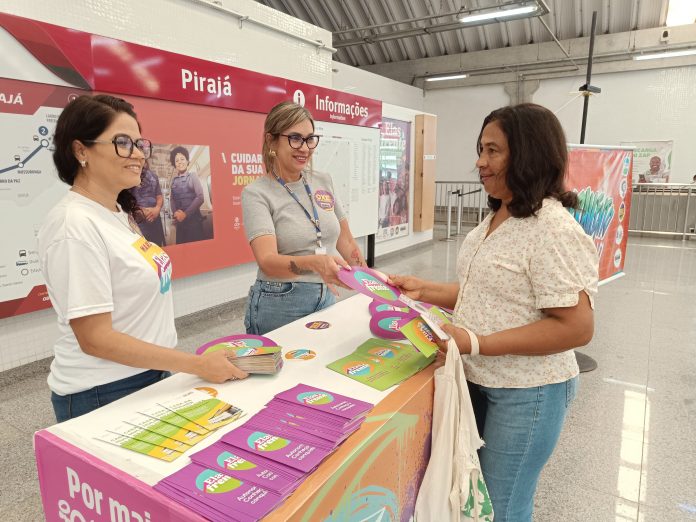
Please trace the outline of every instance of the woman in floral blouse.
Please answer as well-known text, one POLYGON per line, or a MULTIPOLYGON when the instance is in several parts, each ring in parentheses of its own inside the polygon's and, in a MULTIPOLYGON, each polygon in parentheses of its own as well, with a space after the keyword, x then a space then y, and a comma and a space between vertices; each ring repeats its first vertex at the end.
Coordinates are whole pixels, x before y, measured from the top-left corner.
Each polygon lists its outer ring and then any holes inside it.
POLYGON ((454 309, 454 324, 443 328, 455 341, 461 353, 479 429, 486 444, 480 451, 481 464, 497 521, 531 521, 535 488, 541 471, 557 443, 569 404, 576 395, 579 371, 572 348, 586 345, 593 336, 593 296, 597 293, 598 258, 594 243, 566 209, 577 205, 577 196, 563 187, 567 161, 566 140, 560 123, 550 111, 533 103, 496 109, 484 119, 477 145, 479 158, 476 164, 492 212, 464 240, 457 261, 458 283, 436 283, 409 276, 391 276, 391 281, 410 297, 454 309), (479 354, 473 354, 469 335, 463 327, 473 332, 479 341, 479 354))

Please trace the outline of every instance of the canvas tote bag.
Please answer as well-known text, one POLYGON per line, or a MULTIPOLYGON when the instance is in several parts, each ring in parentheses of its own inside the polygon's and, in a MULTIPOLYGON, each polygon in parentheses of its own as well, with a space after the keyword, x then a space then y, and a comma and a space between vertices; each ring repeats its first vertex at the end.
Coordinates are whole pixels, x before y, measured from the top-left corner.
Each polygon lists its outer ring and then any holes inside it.
MULTIPOLYGON (((459 352, 455 342, 451 339, 448 345, 445 365, 435 371, 435 385, 430 459, 416 501, 414 516, 415 522, 457 522, 462 521, 492 522, 494 513, 480 467, 477 451, 483 444, 483 440, 479 437, 472 405, 459 352)), ((478 339, 471 331, 467 330, 472 343, 478 344, 478 339)))

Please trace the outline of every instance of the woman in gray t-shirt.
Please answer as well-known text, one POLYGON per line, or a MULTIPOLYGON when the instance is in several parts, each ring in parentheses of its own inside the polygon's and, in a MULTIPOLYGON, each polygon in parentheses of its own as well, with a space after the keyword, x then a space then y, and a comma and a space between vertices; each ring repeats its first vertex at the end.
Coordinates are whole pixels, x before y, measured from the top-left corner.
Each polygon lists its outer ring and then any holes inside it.
POLYGON ((284 102, 275 106, 267 116, 264 127, 263 157, 266 173, 243 190, 242 195, 243 216, 246 233, 259 268, 256 282, 250 289, 245 318, 246 333, 261 335, 335 303, 335 285, 342 285, 337 277, 339 266, 357 265, 365 267, 365 261, 351 233, 347 218, 336 196, 331 178, 328 174, 312 172, 310 160, 313 152, 319 142, 319 136, 314 134, 314 120, 307 109, 291 102, 284 102))

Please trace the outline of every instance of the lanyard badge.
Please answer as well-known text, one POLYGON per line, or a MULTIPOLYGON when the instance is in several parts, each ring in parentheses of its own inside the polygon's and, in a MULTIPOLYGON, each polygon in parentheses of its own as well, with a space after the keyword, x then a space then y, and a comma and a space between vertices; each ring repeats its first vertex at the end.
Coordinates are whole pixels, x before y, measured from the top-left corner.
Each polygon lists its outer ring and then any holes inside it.
POLYGON ((284 180, 274 172, 272 173, 279 184, 285 188, 290 195, 298 204, 302 209, 306 216, 316 229, 316 243, 315 254, 320 255, 325 255, 327 252, 326 248, 322 245, 322 236, 318 214, 316 208, 310 187, 302 173, 300 176, 312 208, 313 218, 309 213, 306 208, 302 205, 297 196, 284 180))

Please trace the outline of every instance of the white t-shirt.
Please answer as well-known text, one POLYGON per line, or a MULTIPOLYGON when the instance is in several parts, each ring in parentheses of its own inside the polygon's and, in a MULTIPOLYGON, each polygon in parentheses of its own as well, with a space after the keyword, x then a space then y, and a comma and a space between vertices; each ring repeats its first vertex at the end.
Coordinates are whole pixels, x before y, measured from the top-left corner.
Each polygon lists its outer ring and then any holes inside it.
POLYGON ((55 355, 48 381, 50 389, 60 395, 72 394, 141 373, 147 369, 135 368, 88 355, 81 350, 69 323, 70 319, 110 312, 114 330, 160 346, 173 348, 177 343, 171 287, 172 266, 168 255, 161 249, 130 229, 126 213, 110 211, 99 204, 71 190, 48 214, 39 232, 38 238, 41 267, 53 307, 57 313, 60 336, 54 347, 55 355))

